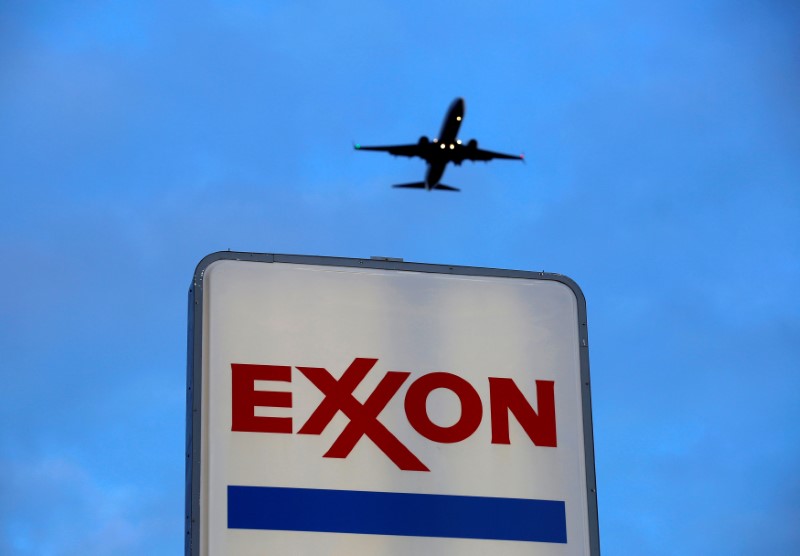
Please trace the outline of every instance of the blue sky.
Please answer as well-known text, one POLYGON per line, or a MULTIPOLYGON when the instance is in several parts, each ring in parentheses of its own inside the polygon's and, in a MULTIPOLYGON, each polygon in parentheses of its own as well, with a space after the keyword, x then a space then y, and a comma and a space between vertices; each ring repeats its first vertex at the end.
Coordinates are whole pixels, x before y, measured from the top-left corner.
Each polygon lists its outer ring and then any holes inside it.
POLYGON ((796 299, 800 276, 800 7, 780 0, 633 2, 254 2, 9 2, 0 6, 0 191, 3 201, 0 291, 0 553, 12 555, 168 555, 182 551, 186 291, 196 263, 211 251, 232 250, 362 257, 385 255, 418 261, 558 272, 576 279, 587 296, 602 548, 605 555, 739 555, 800 553, 800 402, 800 304, 796 299), (423 163, 353 150, 351 144, 410 142, 438 131, 445 108, 458 95, 467 99, 461 138, 475 137, 488 149, 526 153, 527 165, 501 161, 449 168, 443 182, 463 188, 461 195, 391 190, 390 184, 421 180, 423 163))

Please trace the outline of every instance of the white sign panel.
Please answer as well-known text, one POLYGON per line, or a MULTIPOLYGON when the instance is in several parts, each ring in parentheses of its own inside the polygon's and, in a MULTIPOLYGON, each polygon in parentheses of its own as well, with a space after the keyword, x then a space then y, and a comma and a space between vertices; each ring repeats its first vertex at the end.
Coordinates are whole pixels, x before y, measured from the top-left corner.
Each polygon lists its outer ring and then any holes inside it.
POLYGON ((575 283, 558 275, 366 260, 220 253, 201 261, 190 294, 190 341, 187 464, 187 553, 193 556, 334 555, 427 555, 570 556, 599 554, 597 526, 584 300, 575 283))

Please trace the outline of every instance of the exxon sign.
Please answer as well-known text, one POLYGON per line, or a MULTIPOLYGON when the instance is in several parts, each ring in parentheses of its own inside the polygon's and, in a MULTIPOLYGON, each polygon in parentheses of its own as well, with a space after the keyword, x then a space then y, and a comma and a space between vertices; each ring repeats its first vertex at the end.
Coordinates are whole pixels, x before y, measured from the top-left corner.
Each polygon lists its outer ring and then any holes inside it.
POLYGON ((190 292, 187 469, 186 553, 191 556, 320 555, 402 555, 599 556, 599 548, 592 437, 585 302, 579 288, 570 279, 554 274, 370 260, 222 252, 207 256, 198 266, 190 292))

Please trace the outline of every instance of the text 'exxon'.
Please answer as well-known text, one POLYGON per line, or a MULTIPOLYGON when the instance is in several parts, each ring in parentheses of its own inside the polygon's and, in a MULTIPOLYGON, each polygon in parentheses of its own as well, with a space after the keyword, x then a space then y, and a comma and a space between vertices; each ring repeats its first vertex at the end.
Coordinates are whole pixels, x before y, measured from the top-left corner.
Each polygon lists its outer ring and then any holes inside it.
MULTIPOLYGON (((379 420, 378 416, 407 380, 411 372, 388 371, 363 403, 352 395, 356 388, 377 363, 377 358, 356 358, 338 380, 325 368, 297 366, 298 370, 325 395, 324 399, 296 434, 320 435, 340 410, 350 421, 323 457, 346 458, 362 437, 366 436, 402 471, 429 471, 428 467, 379 420)), ((449 372, 434 372, 420 376, 407 389, 404 402, 405 413, 411 427, 428 440, 439 443, 457 443, 471 436, 478 428, 483 418, 483 405, 477 390, 465 379, 449 372), (457 422, 449 426, 440 426, 432 421, 427 412, 427 398, 436 389, 447 389, 458 397, 462 412, 457 422)), ((509 417, 512 414, 535 446, 557 447, 554 381, 536 380, 537 411, 533 408, 512 379, 488 377, 492 444, 510 444, 509 417)), ((292 367, 284 366, 232 363, 232 431, 244 432, 292 434, 293 428, 292 417, 255 416, 255 407, 292 408, 292 392, 255 390, 255 381, 291 382, 292 367)))

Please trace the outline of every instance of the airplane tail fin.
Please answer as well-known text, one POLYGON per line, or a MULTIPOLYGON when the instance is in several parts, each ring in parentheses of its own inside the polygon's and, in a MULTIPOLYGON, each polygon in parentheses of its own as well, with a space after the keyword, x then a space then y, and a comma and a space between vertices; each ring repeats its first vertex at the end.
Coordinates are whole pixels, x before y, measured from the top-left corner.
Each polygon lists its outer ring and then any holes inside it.
MULTIPOLYGON (((391 187, 398 188, 423 189, 427 189, 425 182, 411 182, 413 183, 399 184, 394 185, 391 187)), ((453 191, 457 192, 461 190, 460 189, 443 184, 440 183, 433 187, 432 189, 447 191, 453 191)))
POLYGON ((403 188, 422 189, 426 189, 426 185, 425 182, 414 182, 412 183, 398 184, 391 186, 394 188, 403 188))

